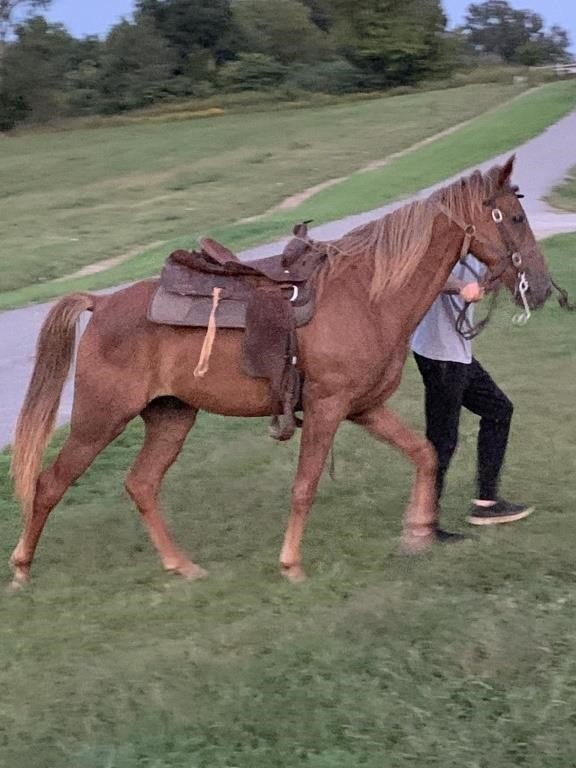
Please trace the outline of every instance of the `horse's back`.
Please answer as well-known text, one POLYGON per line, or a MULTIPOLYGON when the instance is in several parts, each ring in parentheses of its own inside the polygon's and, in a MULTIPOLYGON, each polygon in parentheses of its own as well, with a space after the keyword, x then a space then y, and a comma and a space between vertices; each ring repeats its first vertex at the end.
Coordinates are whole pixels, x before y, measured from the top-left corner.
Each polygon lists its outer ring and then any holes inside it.
POLYGON ((243 371, 242 358, 243 331, 234 329, 218 329, 207 373, 200 377, 194 375, 206 334, 206 329, 156 324, 147 319, 148 305, 158 284, 158 280, 145 280, 99 298, 78 350, 77 368, 83 381, 89 379, 94 385, 119 394, 143 406, 158 396, 172 395, 199 409, 225 415, 250 416, 270 415, 271 407, 268 384, 265 380, 249 378, 243 371))

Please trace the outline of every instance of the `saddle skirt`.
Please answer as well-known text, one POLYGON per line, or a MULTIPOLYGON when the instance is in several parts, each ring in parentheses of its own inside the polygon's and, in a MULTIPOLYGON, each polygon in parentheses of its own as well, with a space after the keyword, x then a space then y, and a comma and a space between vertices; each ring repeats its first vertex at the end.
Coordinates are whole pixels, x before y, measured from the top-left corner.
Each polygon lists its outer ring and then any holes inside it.
POLYGON ((169 256, 161 272, 160 283, 151 300, 148 310, 148 320, 157 323, 207 329, 204 345, 194 375, 206 375, 217 328, 244 328, 243 353, 243 371, 250 376, 267 379, 270 385, 274 419, 272 435, 278 439, 287 439, 293 434, 296 424, 294 410, 300 398, 300 383, 296 329, 310 322, 314 313, 314 289, 309 283, 326 258, 328 251, 327 245, 309 239, 305 222, 294 227, 294 235, 281 254, 252 262, 242 262, 231 250, 211 239, 201 240, 201 251, 177 250, 169 256))

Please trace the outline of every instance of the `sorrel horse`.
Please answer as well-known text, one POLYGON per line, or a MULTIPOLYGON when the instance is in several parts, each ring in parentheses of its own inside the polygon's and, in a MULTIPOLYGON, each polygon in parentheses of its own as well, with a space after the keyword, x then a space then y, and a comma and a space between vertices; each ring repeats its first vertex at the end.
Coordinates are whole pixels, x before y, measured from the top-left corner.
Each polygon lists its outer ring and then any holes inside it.
MULTIPOLYGON (((438 536, 434 485, 436 463, 434 451, 426 439, 402 423, 385 403, 399 385, 411 334, 439 292, 460 255, 472 251, 515 295, 522 280, 522 295, 531 309, 541 306, 551 293, 550 275, 510 179, 514 157, 484 174, 478 171, 432 194, 428 199, 411 203, 332 242, 329 256, 316 277, 317 307, 313 320, 299 331, 301 370, 304 378, 303 423, 299 461, 292 494, 292 508, 280 557, 282 572, 294 582, 303 578, 300 549, 303 530, 331 444, 341 421, 348 419, 402 451, 415 464, 415 481, 405 515, 403 545, 408 552, 424 551, 438 536)), ((17 425, 12 462, 15 491, 21 502, 25 528, 11 558, 15 586, 27 582, 35 549, 49 513, 100 452, 139 414, 145 422, 145 441, 126 480, 126 489, 136 504, 165 568, 193 580, 205 572, 175 546, 157 503, 162 477, 177 457, 200 409, 223 415, 254 417, 272 413, 268 385, 264 380, 249 378, 241 372, 242 330, 219 329, 207 374, 203 379, 191 376, 205 336, 204 331, 151 324, 145 314, 157 281, 149 279, 105 297, 76 292, 55 304, 40 331, 35 367, 17 425), (41 472, 42 455, 52 431, 62 389, 73 358, 76 320, 85 309, 93 313, 78 350, 70 434, 52 466, 41 472)))

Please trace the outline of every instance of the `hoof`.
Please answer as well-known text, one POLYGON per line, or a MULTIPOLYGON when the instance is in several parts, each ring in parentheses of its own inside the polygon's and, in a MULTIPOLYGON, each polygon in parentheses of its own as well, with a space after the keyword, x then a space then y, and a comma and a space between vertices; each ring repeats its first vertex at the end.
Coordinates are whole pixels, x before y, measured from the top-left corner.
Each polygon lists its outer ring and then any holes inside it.
POLYGON ((302 583, 307 579, 306 575, 304 571, 300 565, 295 565, 293 566, 282 566, 281 571, 282 575, 289 581, 295 584, 302 583))
POLYGON ((20 591, 26 586, 26 582, 24 582, 14 579, 6 586, 6 591, 10 594, 14 594, 20 591))
POLYGON ((287 441, 292 437, 296 429, 296 421, 292 413, 273 417, 272 421, 269 428, 270 436, 279 441, 287 441))
POLYGON ((11 591, 20 589, 28 583, 30 578, 30 564, 24 564, 18 554, 18 547, 10 558, 9 564, 13 572, 13 579, 9 587, 11 591))
POLYGON ((421 536, 406 534, 403 536, 401 544, 401 552, 406 555, 411 556, 421 555, 429 551, 436 540, 436 536, 434 532, 430 532, 425 535, 421 536))
POLYGON ((14 573, 12 581, 8 584, 7 590, 10 592, 14 592, 22 589, 28 584, 29 580, 29 569, 17 567, 13 566, 14 573))
POLYGON ((193 563, 186 563, 188 564, 171 569, 174 572, 182 576, 185 580, 190 582, 203 579, 208 576, 208 571, 193 563))

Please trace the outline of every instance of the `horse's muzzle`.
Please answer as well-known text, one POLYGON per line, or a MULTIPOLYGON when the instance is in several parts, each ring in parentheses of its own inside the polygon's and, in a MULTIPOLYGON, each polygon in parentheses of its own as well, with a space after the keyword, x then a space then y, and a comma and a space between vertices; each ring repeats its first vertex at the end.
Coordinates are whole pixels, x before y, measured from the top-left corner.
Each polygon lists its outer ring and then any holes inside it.
MULTIPOLYGON (((528 305, 531 310, 535 310, 542 307, 552 294, 552 285, 548 277, 544 279, 539 275, 537 279, 532 279, 528 278, 528 287, 525 294, 528 305)), ((515 304, 520 307, 524 307, 524 303, 520 291, 516 290, 514 298, 515 304)))

